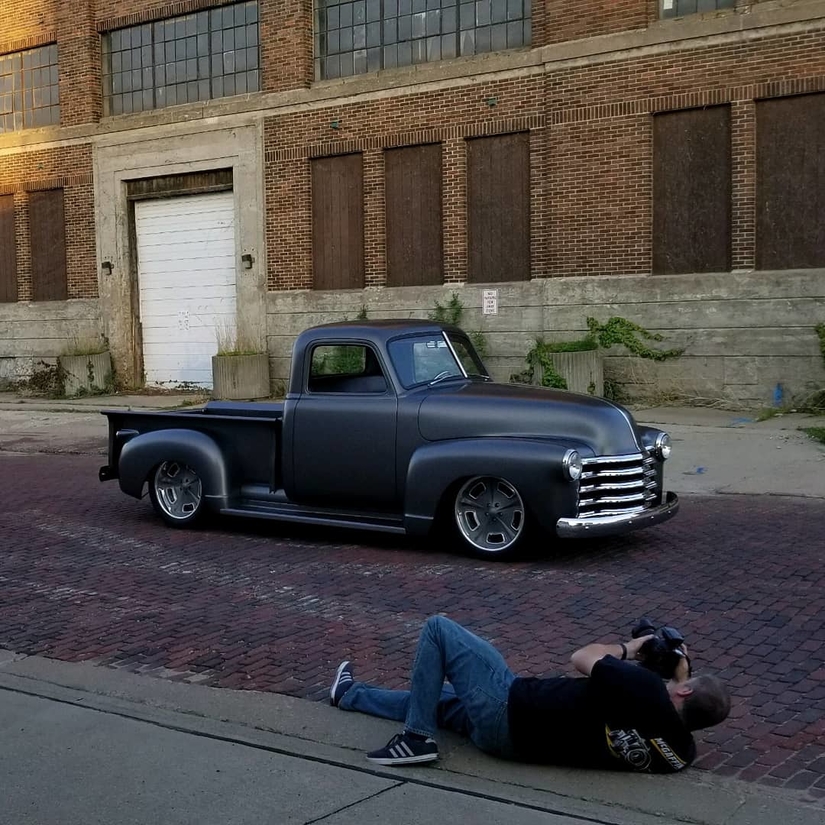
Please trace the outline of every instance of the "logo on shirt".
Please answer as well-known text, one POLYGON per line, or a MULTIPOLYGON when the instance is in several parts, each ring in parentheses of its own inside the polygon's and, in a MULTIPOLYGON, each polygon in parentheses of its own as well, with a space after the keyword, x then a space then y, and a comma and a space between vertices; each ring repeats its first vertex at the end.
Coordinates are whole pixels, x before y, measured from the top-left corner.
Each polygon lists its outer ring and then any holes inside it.
POLYGON ((634 770, 645 771, 650 767, 652 761, 651 752, 645 740, 635 729, 625 730, 611 730, 606 726, 606 732, 608 747, 614 756, 624 761, 634 770))
POLYGON ((688 764, 676 754, 662 738, 652 738, 651 743, 675 772, 684 768, 688 764))

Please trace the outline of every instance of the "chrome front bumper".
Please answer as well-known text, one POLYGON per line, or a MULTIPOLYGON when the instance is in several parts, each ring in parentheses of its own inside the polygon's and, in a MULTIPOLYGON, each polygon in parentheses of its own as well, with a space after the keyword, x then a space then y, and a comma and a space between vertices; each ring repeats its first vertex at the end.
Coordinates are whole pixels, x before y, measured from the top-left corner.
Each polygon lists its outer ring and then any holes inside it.
POLYGON ((655 525, 670 519, 678 512, 679 504, 677 495, 672 492, 667 492, 665 501, 657 507, 626 515, 605 516, 584 518, 562 518, 557 521, 556 531, 559 536, 564 538, 609 536, 621 534, 655 525))

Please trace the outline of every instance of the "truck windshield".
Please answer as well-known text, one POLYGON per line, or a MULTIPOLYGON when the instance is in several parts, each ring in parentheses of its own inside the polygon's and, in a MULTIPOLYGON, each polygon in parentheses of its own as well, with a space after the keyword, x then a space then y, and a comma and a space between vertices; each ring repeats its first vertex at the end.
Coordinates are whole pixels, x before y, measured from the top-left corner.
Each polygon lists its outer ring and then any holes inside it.
POLYGON ((388 349, 394 366, 403 386, 408 389, 420 385, 453 378, 483 378, 489 381, 489 375, 474 350, 468 339, 462 336, 450 333, 434 333, 400 339, 390 342, 388 349))

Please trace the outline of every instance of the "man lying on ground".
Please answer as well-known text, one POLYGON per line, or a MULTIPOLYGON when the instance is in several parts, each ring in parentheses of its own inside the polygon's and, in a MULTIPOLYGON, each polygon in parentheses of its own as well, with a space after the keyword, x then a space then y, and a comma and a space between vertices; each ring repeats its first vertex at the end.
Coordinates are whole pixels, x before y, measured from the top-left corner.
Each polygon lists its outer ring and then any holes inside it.
POLYGON ((649 635, 618 645, 590 644, 572 654, 572 665, 587 678, 552 677, 548 678, 516 677, 493 646, 444 616, 428 618, 420 635, 408 691, 388 690, 355 681, 350 661, 341 662, 330 690, 330 703, 338 708, 405 722, 405 728, 384 747, 366 755, 375 764, 397 766, 437 761, 436 727, 449 729, 467 736, 480 750, 505 759, 595 768, 616 768, 663 773, 681 770, 696 758, 692 732, 722 722, 728 715, 731 701, 721 680, 708 674, 690 678, 688 657, 683 657, 670 681, 634 663, 649 635))

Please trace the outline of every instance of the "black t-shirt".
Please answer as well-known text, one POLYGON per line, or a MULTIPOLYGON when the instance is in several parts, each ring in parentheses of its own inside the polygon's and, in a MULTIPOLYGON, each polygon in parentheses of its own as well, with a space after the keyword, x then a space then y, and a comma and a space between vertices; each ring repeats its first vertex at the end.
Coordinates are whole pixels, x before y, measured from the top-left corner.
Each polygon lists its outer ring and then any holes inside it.
POLYGON ((508 707, 510 734, 517 758, 526 761, 596 768, 612 768, 661 773, 679 771, 695 759, 695 746, 692 737, 672 703, 662 678, 639 665, 605 656, 594 665, 589 678, 516 678, 510 689, 508 707))

